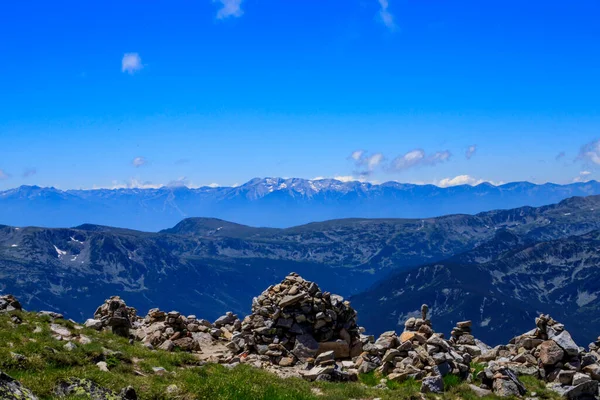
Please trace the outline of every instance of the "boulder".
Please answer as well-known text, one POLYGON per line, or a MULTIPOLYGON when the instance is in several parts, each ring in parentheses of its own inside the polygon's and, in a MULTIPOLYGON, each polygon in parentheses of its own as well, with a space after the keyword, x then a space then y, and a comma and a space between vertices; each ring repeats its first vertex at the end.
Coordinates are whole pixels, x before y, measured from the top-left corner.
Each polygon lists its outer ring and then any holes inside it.
POLYGON ((541 343, 539 347, 540 351, 539 357, 541 362, 545 365, 554 365, 563 359, 565 354, 563 350, 554 340, 548 340, 541 343))
POLYGON ((433 376, 427 377, 422 380, 421 389, 421 393, 443 393, 444 389, 444 385, 443 380, 441 376, 437 375, 438 376, 433 376))
POLYGON ((19 382, 8 375, 0 371, 0 399, 8 399, 31 400, 38 400, 38 398, 28 389, 23 386, 19 382))
POLYGON ((125 388, 121 392, 117 393, 109 389, 100 386, 88 379, 69 378, 58 383, 54 391, 55 395, 60 398, 65 397, 84 396, 93 400, 113 400, 117 399, 122 400, 137 400, 137 395, 134 389, 130 387, 125 388))

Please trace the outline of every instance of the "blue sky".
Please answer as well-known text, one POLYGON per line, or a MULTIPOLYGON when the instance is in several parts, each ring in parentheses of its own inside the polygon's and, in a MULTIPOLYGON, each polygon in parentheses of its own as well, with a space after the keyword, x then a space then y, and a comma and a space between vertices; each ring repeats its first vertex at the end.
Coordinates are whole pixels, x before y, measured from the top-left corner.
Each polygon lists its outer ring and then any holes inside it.
POLYGON ((361 0, 323 1, 239 0, 137 1, 121 0, 96 2, 72 1, 0 2, 0 190, 24 184, 73 188, 155 185, 174 183, 231 185, 264 176, 317 177, 448 184, 523 180, 560 183, 599 178, 600 154, 600 30, 598 1, 453 1, 361 0))

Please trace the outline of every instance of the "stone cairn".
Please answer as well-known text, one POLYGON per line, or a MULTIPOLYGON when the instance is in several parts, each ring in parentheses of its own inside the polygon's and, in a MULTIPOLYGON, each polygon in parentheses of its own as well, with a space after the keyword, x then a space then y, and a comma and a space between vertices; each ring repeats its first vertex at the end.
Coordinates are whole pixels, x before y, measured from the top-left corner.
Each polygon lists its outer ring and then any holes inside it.
POLYGON ((20 303, 13 295, 9 294, 6 295, 1 295, 0 298, 0 313, 15 311, 19 311, 23 309, 20 303))
MULTIPOLYGON (((315 357, 325 352, 334 359, 344 359, 360 354, 362 346, 359 329, 356 323, 356 311, 340 296, 321 291, 317 284, 305 280, 295 273, 291 273, 280 283, 269 287, 259 296, 253 299, 252 312, 241 323, 241 332, 234 333, 228 346, 232 351, 241 353, 244 358, 249 357, 280 366, 292 366, 299 362, 307 362, 309 366, 315 363, 315 357)), ((321 357, 318 362, 325 360, 321 357)))
POLYGON ((428 392, 439 393, 443 391, 443 375, 452 374, 467 378, 469 371, 469 364, 472 358, 468 352, 462 352, 454 347, 452 342, 444 339, 442 334, 434 332, 431 322, 427 317, 428 307, 424 304, 421 309, 421 318, 409 318, 405 323, 404 332, 398 337, 394 331, 385 332, 376 340, 371 336, 361 336, 366 342, 363 347, 363 352, 354 362, 358 372, 367 373, 374 370, 383 375, 389 380, 401 382, 407 379, 422 380, 422 392, 428 392))
POLYGON ((507 383, 507 379, 498 375, 506 376, 508 371, 517 375, 530 375, 548 382, 548 387, 567 398, 588 398, 598 395, 598 381, 600 381, 600 354, 594 349, 586 353, 583 348, 578 347, 564 326, 547 315, 540 315, 536 320, 536 328, 512 339, 508 345, 497 346, 478 357, 473 361, 487 363, 485 370, 479 373, 479 377, 487 388, 493 388, 496 393, 501 396, 523 394, 523 389, 517 388, 513 378, 508 379, 515 384, 507 383), (498 383, 498 377, 504 381, 498 383))
POLYGON ((128 307, 124 301, 118 296, 113 296, 105 301, 102 305, 98 307, 94 314, 94 318, 86 321, 84 326, 99 330, 110 327, 114 334, 125 337, 129 337, 129 330, 133 327, 133 323, 138 319, 136 310, 132 307, 128 307))

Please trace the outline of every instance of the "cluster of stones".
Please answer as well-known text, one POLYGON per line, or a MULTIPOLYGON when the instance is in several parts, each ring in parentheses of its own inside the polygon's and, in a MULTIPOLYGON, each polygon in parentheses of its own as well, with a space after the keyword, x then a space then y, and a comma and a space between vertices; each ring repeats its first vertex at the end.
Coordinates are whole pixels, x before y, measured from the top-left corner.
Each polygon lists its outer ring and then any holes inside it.
POLYGON ((295 273, 291 273, 280 283, 269 287, 259 296, 253 299, 252 312, 241 322, 240 331, 234 329, 229 347, 233 351, 241 354, 241 358, 253 363, 262 362, 282 366, 291 366, 301 363, 320 369, 307 374, 309 380, 315 375, 331 375, 331 365, 321 371, 323 367, 315 364, 315 356, 332 351, 334 359, 347 359, 360 353, 362 349, 359 328, 356 323, 356 311, 340 296, 321 291, 317 284, 305 280, 295 273))
POLYGON ((108 299, 95 311, 93 319, 89 319, 85 322, 85 326, 91 328, 99 330, 110 327, 114 334, 125 337, 129 337, 129 330, 137 319, 137 312, 133 307, 128 307, 122 299, 118 296, 113 296, 108 299))
POLYGON ((9 294, 5 295, 1 295, 0 298, 0 313, 6 312, 17 311, 22 310, 22 307, 20 303, 13 295, 9 294))
POLYGON ((359 372, 366 373, 374 370, 386 376, 388 380, 400 382, 410 378, 423 381, 422 392, 443 392, 443 375, 452 374, 466 378, 470 372, 469 364, 472 358, 468 352, 460 352, 453 346, 452 342, 444 339, 443 334, 435 333, 432 328, 431 322, 427 317, 427 306, 423 305, 421 318, 411 318, 406 321, 404 332, 398 337, 394 331, 385 332, 376 340, 368 336, 362 336, 368 342, 363 345, 363 352, 354 363, 359 372))
POLYGON ((144 319, 136 323, 134 334, 135 338, 141 341, 149 348, 157 348, 167 351, 172 351, 175 349, 186 351, 199 351, 201 348, 198 334, 209 332, 213 328, 211 323, 205 320, 197 319, 195 315, 183 316, 178 311, 165 312, 156 308, 150 310, 144 319))
POLYGON ((485 370, 479 373, 479 377, 488 389, 493 389, 500 395, 516 395, 523 394, 523 388, 519 386, 518 380, 513 379, 506 371, 520 375, 532 375, 547 382, 548 387, 568 398, 578 398, 598 396, 598 381, 600 381, 600 355, 594 350, 586 352, 576 344, 564 326, 547 315, 542 315, 536 319, 536 328, 512 339, 508 345, 498 346, 477 357, 474 361, 487 363, 485 370))

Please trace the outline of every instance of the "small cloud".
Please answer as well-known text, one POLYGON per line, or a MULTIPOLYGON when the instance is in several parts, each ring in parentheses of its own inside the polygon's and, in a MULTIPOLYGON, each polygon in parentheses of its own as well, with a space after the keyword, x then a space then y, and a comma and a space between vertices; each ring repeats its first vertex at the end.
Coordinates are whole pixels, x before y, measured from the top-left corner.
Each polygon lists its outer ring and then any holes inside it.
POLYGON ((138 53, 125 53, 122 59, 122 72, 126 72, 130 74, 133 74, 143 68, 142 62, 140 57, 138 53))
POLYGON ((556 155, 555 160, 558 161, 562 159, 566 156, 566 153, 563 151, 560 152, 556 155))
POLYGON ((390 30, 395 30, 396 28, 394 17, 389 11, 389 4, 388 0, 378 0, 380 6, 379 15, 380 21, 390 30))
POLYGON ((474 186, 486 182, 496 186, 502 184, 502 182, 498 182, 488 181, 481 179, 476 178, 469 175, 461 175, 451 178, 445 178, 433 183, 440 187, 449 187, 463 185, 469 185, 474 186))
POLYGON ((206 186, 213 188, 217 188, 221 186, 217 183, 211 183, 207 185, 206 186))
MULTIPOLYGON (((149 181, 145 181, 143 182, 138 180, 134 178, 129 179, 131 180, 120 183, 116 180, 112 182, 112 186, 109 187, 109 189, 157 189, 162 187, 165 185, 159 184, 155 184, 149 181)), ((102 189, 106 187, 104 187, 94 186, 94 189, 102 189)))
POLYGON ((586 144, 582 146, 579 154, 577 159, 581 160, 587 163, 592 163, 596 165, 600 165, 600 140, 596 140, 586 144))
POLYGON ((242 16, 244 12, 241 8, 241 4, 243 0, 213 0, 213 3, 219 3, 222 7, 218 11, 216 17, 218 19, 224 19, 230 17, 238 17, 242 16))
POLYGON ((475 143, 474 145, 468 146, 466 150, 465 155, 466 159, 469 160, 474 156, 477 150, 477 146, 475 143))
POLYGON ((421 166, 432 166, 446 162, 451 158, 451 154, 448 150, 440 151, 430 155, 427 155, 423 149, 415 149, 395 158, 392 162, 391 169, 399 171, 421 166))
POLYGON ((171 187, 189 187, 190 185, 190 180, 185 177, 181 177, 179 178, 171 181, 164 186, 171 187))
POLYGON ((579 176, 575 177, 573 180, 574 183, 581 182, 586 182, 590 180, 589 177, 590 174, 591 176, 591 172, 586 170, 579 172, 579 176))
POLYGON ((0 180, 4 180, 9 178, 10 176, 9 174, 4 171, 5 170, 0 169, 0 180))
POLYGON ((362 157, 365 152, 364 150, 357 150, 353 152, 352 152, 350 156, 350 158, 354 160, 355 161, 359 161, 362 157))
POLYGON ((333 179, 343 182, 348 182, 357 181, 358 179, 353 176, 335 176, 333 179))
POLYGON ((148 163, 145 157, 141 157, 141 156, 133 159, 132 163, 134 167, 138 168, 148 163))
POLYGON ((357 150, 353 151, 349 157, 354 163, 358 167, 364 169, 355 173, 355 174, 363 176, 367 176, 371 174, 385 159, 382 153, 376 153, 369 155, 363 150, 357 150))
POLYGON ((23 178, 27 178, 32 176, 36 174, 37 173, 37 169, 35 168, 28 168, 23 172, 22 176, 23 178))

